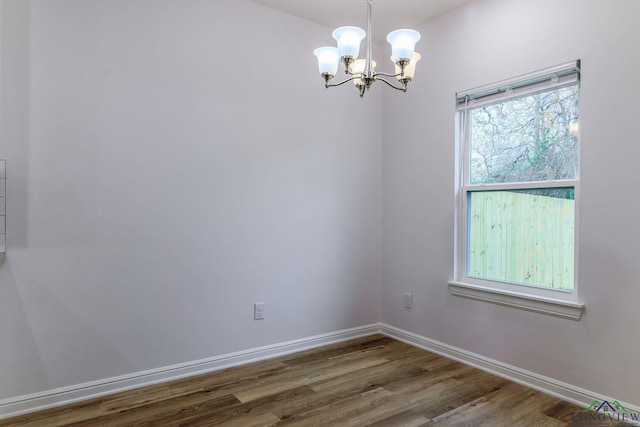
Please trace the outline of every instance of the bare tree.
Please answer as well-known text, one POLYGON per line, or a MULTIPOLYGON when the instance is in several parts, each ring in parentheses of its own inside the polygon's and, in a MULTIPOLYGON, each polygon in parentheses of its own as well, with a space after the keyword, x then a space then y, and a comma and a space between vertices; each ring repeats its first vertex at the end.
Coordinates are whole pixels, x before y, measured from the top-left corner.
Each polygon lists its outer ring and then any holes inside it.
POLYGON ((576 130, 578 118, 578 88, 573 86, 527 96, 484 106, 471 110, 470 119, 471 145, 471 184, 572 179, 576 177, 578 140, 576 130))

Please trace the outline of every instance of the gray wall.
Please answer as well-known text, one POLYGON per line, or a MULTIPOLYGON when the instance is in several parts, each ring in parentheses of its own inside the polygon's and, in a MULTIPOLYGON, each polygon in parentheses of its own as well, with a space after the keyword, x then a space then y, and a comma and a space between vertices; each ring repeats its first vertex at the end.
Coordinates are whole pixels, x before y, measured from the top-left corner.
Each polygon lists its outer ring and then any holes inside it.
POLYGON ((331 41, 329 29, 245 1, 231 0, 4 0, 3 9, 1 156, 8 164, 7 258, 0 268, 0 399, 146 370, 373 323, 380 320, 380 92, 370 93, 364 103, 353 88, 325 90, 312 50, 331 41), (266 303, 266 320, 253 321, 253 302, 266 303), (362 126, 365 117, 373 117, 374 126, 362 126))
POLYGON ((632 186, 638 179, 639 131, 637 71, 640 67, 637 43, 640 38, 640 2, 592 0, 478 0, 421 28, 423 39, 419 45, 423 58, 411 91, 404 97, 383 93, 383 282, 382 321, 392 325, 493 359, 620 400, 638 404, 640 392, 637 337, 640 320, 640 270, 634 266, 640 249, 639 203, 632 186), (448 294, 447 281, 453 278, 454 241, 455 93, 577 59, 582 59, 581 114, 581 179, 578 226, 578 293, 587 308, 581 321, 576 322, 455 297, 448 294), (414 292, 414 310, 402 309, 402 293, 414 292))

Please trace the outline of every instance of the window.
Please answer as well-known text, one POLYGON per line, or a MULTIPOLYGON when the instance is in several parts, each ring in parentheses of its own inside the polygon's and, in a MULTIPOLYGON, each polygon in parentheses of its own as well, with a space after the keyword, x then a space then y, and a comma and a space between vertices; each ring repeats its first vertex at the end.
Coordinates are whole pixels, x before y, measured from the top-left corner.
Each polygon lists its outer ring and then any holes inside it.
POLYGON ((579 183, 579 60, 529 75, 457 94, 457 104, 460 147, 459 151, 458 230, 456 273, 458 282, 496 289, 575 301, 575 241, 576 201, 579 183))

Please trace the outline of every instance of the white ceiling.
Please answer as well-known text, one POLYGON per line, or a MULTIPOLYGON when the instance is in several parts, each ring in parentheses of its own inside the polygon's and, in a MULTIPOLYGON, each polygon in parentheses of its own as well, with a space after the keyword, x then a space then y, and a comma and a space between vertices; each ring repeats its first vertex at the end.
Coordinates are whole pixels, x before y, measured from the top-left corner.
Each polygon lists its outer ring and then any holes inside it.
MULTIPOLYGON (((373 39, 379 42, 384 41, 387 33, 395 29, 404 28, 415 28, 464 4, 468 3, 473 0, 373 0, 372 27, 373 39)), ((251 0, 256 3, 333 28, 346 25, 353 25, 366 29, 367 0, 251 0)))

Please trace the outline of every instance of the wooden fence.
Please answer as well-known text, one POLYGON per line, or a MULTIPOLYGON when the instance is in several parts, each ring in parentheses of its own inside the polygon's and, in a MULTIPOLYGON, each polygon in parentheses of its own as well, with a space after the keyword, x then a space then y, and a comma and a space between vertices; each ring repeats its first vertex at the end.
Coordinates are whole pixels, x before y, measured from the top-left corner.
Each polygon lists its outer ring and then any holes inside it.
POLYGON ((472 192, 469 207, 470 226, 469 231, 468 274, 475 277, 567 290, 573 289, 574 271, 575 201, 566 199, 507 191, 472 192))

